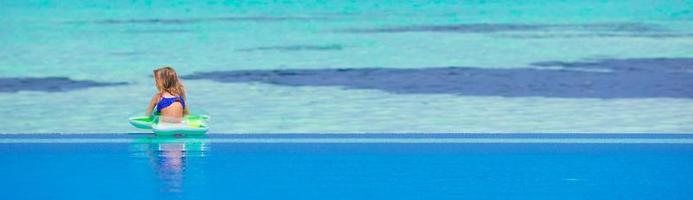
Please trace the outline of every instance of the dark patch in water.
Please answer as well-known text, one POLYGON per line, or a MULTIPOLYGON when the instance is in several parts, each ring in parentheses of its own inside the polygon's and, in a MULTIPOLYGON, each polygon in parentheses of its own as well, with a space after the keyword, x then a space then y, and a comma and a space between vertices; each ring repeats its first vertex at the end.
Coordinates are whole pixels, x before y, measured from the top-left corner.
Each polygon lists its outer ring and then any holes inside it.
POLYGON ((41 78, 0 78, 0 92, 34 91, 53 92, 61 92, 91 87, 114 86, 128 84, 124 82, 99 82, 87 80, 72 80, 66 77, 43 77, 41 78))
POLYGON ((188 33, 193 32, 192 30, 182 29, 149 29, 147 30, 131 30, 125 31, 126 33, 141 34, 158 34, 165 33, 163 34, 170 33, 188 33))
POLYGON ((108 24, 190 24, 210 22, 237 21, 267 22, 282 21, 306 21, 322 19, 323 18, 307 17, 276 16, 252 16, 248 17, 223 17, 201 18, 170 18, 166 19, 162 18, 138 19, 111 19, 90 21, 86 21, 68 22, 71 23, 85 23, 108 24))
POLYGON ((565 38, 563 39, 572 38, 578 38, 601 37, 629 37, 652 38, 676 38, 693 37, 693 34, 687 33, 587 33, 581 34, 563 33, 541 34, 519 33, 515 33, 513 34, 509 34, 497 35, 500 37, 522 39, 534 39, 557 38, 565 38))
POLYGON ((378 28, 366 29, 349 29, 343 30, 340 32, 357 33, 388 33, 411 32, 444 32, 467 33, 491 33, 500 32, 523 31, 555 31, 580 30, 602 32, 634 32, 636 33, 645 32, 664 31, 661 27, 652 24, 634 23, 607 23, 585 24, 500 24, 480 23, 478 24, 466 24, 444 25, 429 25, 405 26, 378 28))
POLYGON ((663 27, 656 25, 652 24, 638 23, 594 23, 592 24, 587 24, 565 25, 550 25, 549 24, 550 28, 567 29, 581 29, 593 31, 621 32, 649 32, 666 31, 663 27))
POLYGON ((271 50, 278 51, 322 51, 337 50, 341 50, 344 48, 342 45, 334 44, 332 45, 301 45, 279 46, 265 46, 261 47, 249 48, 235 49, 238 51, 252 52, 253 51, 273 51, 271 50))
POLYGON ((384 28, 362 29, 350 29, 344 30, 344 32, 357 33, 386 33, 409 32, 452 32, 475 33, 491 32, 512 31, 531 31, 546 28, 542 25, 535 25, 513 24, 461 24, 459 25, 432 25, 410 26, 405 26, 384 28))
POLYGON ((289 86, 338 86, 354 89, 376 89, 394 93, 451 94, 470 96, 486 96, 529 97, 533 96, 573 98, 643 98, 660 97, 689 98, 693 97, 693 58, 640 58, 638 59, 606 59, 589 62, 560 62, 556 61, 535 63, 538 68, 500 68, 448 67, 405 69, 365 68, 322 69, 253 70, 201 72, 182 77, 188 79, 206 79, 221 82, 258 82, 289 86), (561 69, 543 69, 546 67, 561 67, 561 69), (610 72, 597 72, 592 70, 601 70, 610 72))
POLYGON ((544 67, 550 67, 555 66, 564 67, 568 69, 572 68, 593 69, 604 69, 616 72, 626 72, 651 73, 653 74, 662 73, 667 75, 676 74, 692 75, 689 73, 693 73, 693 58, 631 58, 629 59, 601 59, 590 61, 574 62, 552 61, 540 62, 532 63, 533 66, 544 67))

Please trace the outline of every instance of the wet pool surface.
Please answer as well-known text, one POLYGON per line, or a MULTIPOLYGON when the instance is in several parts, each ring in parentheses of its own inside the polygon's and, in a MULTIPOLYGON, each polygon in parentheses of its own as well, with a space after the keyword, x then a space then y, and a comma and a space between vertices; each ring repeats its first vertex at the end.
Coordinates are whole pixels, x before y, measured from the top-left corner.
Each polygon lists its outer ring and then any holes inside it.
POLYGON ((276 199, 577 199, 688 199, 693 193, 690 189, 693 183, 693 136, 681 134, 406 134, 321 134, 317 135, 287 134, 283 135, 263 134, 213 135, 195 138, 161 138, 143 134, 113 135, 0 135, 0 183, 5 199, 276 199))

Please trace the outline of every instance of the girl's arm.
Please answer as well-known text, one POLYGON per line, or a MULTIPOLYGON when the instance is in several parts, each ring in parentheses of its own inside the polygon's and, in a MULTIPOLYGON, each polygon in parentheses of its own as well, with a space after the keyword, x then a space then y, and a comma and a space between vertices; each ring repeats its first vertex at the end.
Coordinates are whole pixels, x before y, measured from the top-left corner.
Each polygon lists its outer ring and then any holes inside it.
POLYGON ((149 104, 145 113, 145 116, 150 116, 154 108, 158 102, 161 96, 161 93, 156 93, 152 98, 149 104))
POLYGON ((184 99, 182 100, 186 103, 186 107, 185 105, 183 112, 183 115, 187 115, 190 114, 188 109, 188 105, 187 105, 188 103, 186 97, 186 95, 184 94, 180 96, 184 99))

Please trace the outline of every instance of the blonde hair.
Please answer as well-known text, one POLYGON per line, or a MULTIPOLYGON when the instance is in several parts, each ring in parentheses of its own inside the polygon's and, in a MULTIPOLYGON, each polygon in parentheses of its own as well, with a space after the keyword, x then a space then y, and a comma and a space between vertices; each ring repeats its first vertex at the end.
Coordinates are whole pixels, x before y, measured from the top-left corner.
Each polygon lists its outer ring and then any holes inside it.
POLYGON ((163 92, 167 92, 173 95, 177 95, 182 97, 186 95, 185 94, 184 86, 177 76, 177 74, 173 68, 168 66, 166 66, 154 70, 153 72, 156 83, 156 87, 163 92))

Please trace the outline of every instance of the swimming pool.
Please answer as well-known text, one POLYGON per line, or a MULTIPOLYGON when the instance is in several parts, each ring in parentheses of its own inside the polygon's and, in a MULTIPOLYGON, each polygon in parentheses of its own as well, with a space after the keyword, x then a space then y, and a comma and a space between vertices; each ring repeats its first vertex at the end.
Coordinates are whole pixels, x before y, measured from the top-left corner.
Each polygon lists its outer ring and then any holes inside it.
POLYGON ((558 199, 687 199, 692 196, 693 174, 693 136, 681 134, 388 134, 258 134, 212 135, 194 138, 161 138, 143 134, 44 135, 0 135, 0 186, 4 199, 280 199, 558 199))

